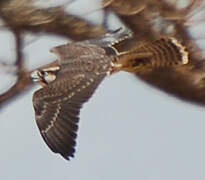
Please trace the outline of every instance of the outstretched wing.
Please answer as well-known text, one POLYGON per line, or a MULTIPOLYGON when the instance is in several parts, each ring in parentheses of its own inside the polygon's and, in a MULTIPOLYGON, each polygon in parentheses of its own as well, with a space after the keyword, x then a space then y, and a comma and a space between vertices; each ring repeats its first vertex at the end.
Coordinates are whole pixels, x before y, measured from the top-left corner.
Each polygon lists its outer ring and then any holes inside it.
POLYGON ((74 156, 76 141, 80 109, 85 102, 91 97, 97 87, 106 75, 106 73, 97 74, 95 73, 86 73, 88 72, 74 75, 73 73, 66 75, 68 76, 73 75, 67 78, 65 73, 59 74, 58 80, 39 90, 34 94, 33 99, 33 105, 34 105, 36 121, 41 134, 46 143, 50 148, 53 152, 61 154, 64 158, 69 160, 69 158, 74 156))

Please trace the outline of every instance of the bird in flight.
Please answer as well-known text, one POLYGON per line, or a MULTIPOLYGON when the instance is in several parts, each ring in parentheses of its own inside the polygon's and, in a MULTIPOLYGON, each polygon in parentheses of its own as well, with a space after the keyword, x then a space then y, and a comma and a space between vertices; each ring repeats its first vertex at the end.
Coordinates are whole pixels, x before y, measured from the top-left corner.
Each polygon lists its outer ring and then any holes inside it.
POLYGON ((134 73, 144 71, 159 67, 168 67, 185 66, 189 61, 189 55, 185 47, 176 39, 172 37, 162 37, 152 42, 139 42, 139 44, 133 48, 126 51, 120 52, 116 46, 128 40, 132 37, 132 33, 128 31, 115 31, 100 38, 62 45, 54 48, 50 51, 57 55, 57 60, 50 64, 34 71, 31 75, 32 80, 39 83, 42 87, 33 94, 33 103, 37 125, 44 140, 49 147, 53 152, 61 154, 67 160, 74 156, 77 134, 80 110, 83 104, 88 101, 104 78, 120 71, 124 71, 134 73))

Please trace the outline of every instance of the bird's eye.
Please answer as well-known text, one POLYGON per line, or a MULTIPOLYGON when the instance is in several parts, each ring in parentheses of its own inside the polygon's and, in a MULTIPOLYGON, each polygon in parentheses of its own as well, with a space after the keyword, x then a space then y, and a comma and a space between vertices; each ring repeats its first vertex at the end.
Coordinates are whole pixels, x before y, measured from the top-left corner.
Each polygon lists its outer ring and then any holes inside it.
POLYGON ((42 77, 46 76, 47 74, 48 73, 42 70, 40 70, 39 73, 41 76, 42 77))

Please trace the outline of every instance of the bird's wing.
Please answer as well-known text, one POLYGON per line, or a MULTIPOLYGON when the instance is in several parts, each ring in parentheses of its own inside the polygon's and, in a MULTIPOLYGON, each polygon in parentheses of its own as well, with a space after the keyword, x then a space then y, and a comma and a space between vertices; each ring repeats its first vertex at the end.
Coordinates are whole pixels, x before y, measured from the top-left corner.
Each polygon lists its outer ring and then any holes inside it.
POLYGON ((38 127, 42 136, 46 143, 52 151, 56 153, 60 153, 64 158, 69 160, 69 158, 74 156, 76 141, 80 109, 85 102, 89 100, 92 95, 97 87, 107 74, 105 73, 98 74, 92 73, 85 73, 83 74, 78 74, 74 75, 70 78, 65 78, 64 76, 58 80, 39 90, 34 94, 33 99, 33 103, 35 111, 35 116, 38 127))

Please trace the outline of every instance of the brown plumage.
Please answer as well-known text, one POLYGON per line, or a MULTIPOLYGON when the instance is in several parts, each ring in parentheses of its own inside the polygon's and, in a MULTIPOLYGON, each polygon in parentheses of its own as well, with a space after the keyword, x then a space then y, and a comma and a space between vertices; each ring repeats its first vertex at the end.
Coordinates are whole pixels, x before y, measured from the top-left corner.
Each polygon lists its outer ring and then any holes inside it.
POLYGON ((82 106, 92 95, 100 83, 106 76, 119 71, 139 72, 157 67, 170 66, 168 67, 182 66, 188 63, 188 54, 183 46, 174 38, 166 38, 164 37, 156 41, 139 43, 139 46, 126 53, 119 53, 115 47, 115 45, 131 37, 127 35, 123 38, 117 34, 113 34, 111 38, 111 42, 107 41, 108 37, 100 39, 68 44, 57 47, 50 50, 58 56, 58 60, 51 66, 41 68, 38 70, 33 72, 32 77, 34 81, 38 81, 43 87, 34 94, 33 99, 36 121, 43 138, 52 151, 56 153, 60 153, 64 158, 68 159, 74 156, 76 141, 79 117, 80 110, 82 106))
MULTIPOLYGON (((60 70, 56 74, 56 79, 50 82, 41 89, 36 92, 33 97, 33 102, 36 115, 36 121, 43 138, 52 151, 60 153, 64 158, 68 159, 73 156, 75 150, 74 147, 76 143, 75 140, 77 136, 78 123, 79 119, 79 112, 82 105, 84 103, 90 98, 97 87, 104 78, 111 67, 111 61, 102 48, 86 43, 79 43, 75 44, 61 46, 51 50, 60 56, 58 62, 60 70)), ((52 69, 56 68, 50 66, 50 74, 52 69)), ((49 70, 47 67, 47 73, 49 70)))

